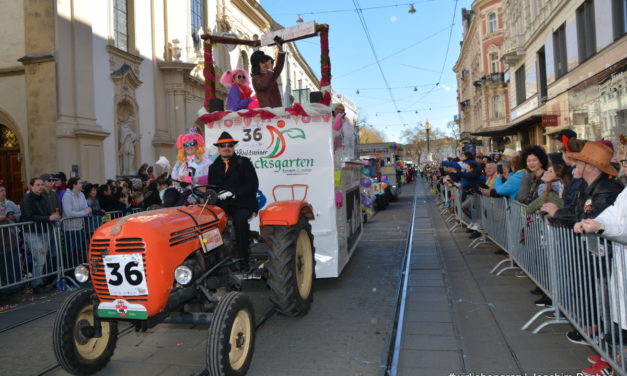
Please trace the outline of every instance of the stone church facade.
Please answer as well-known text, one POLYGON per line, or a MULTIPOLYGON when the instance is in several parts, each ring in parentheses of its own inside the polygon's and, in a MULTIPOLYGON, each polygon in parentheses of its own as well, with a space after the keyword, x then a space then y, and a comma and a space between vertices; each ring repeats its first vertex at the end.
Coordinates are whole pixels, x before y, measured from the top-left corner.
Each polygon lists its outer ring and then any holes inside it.
MULTIPOLYGON (((135 174, 142 163, 153 164, 161 154, 171 159, 175 158, 175 140, 179 134, 196 125, 197 112, 203 104, 202 45, 198 36, 202 31, 248 39, 282 27, 254 0, 114 0, 92 1, 60 0, 33 0, 21 2, 0 0, 0 34, 6 47, 0 54, 0 178, 9 186, 10 198, 14 199, 31 178, 45 172, 65 171, 67 175, 77 165, 81 178, 93 182, 102 182, 106 179, 135 174)), ((284 105, 304 99, 310 91, 320 90, 318 80, 294 44, 288 44, 286 65, 279 81, 284 105)), ((253 51, 251 47, 220 45, 213 51, 218 74, 237 67, 250 70, 249 58, 253 51)), ((270 56, 275 54, 274 47, 263 48, 270 56)), ((225 89, 219 86, 219 96, 226 97, 225 89)))

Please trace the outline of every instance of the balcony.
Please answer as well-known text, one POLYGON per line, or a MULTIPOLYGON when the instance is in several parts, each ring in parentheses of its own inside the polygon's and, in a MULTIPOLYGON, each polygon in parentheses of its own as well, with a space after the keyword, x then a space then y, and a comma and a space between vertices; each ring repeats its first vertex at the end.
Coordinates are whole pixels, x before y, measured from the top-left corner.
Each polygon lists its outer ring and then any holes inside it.
POLYGON ((505 81, 503 72, 496 72, 484 76, 481 78, 482 84, 480 85, 485 86, 492 84, 504 83, 505 81))
POLYGON ((504 52, 501 59, 506 65, 512 66, 518 63, 525 55, 524 45, 522 35, 517 35, 510 38, 505 38, 503 45, 503 50, 504 52))

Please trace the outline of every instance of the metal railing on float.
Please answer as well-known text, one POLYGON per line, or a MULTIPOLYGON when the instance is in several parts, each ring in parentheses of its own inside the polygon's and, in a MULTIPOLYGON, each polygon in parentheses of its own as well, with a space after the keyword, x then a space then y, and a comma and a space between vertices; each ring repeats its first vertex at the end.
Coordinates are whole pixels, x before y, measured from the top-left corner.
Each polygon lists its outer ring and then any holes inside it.
MULTIPOLYGON (((528 213, 526 205, 510 199, 475 195, 474 200, 479 203, 480 211, 471 210, 472 219, 462 208, 461 191, 454 187, 450 189, 454 204, 450 210, 455 222, 450 231, 469 225, 480 218, 482 236, 507 253, 507 258, 496 265, 490 273, 501 275, 504 271, 520 268, 552 301, 552 305, 537 312, 520 330, 525 330, 545 314, 551 318, 533 329, 534 335, 548 325, 570 323, 615 371, 618 375, 627 376, 627 244, 609 240, 595 235, 578 235, 570 228, 552 224, 538 213, 528 213)), ((440 185, 439 190, 449 190, 440 185)))
MULTIPOLYGON (((121 211, 106 212, 103 216, 92 215, 81 217, 64 218, 58 223, 23 222, 0 225, 0 294, 7 294, 15 292, 28 282, 33 288, 54 281, 68 281, 78 287, 72 276, 67 275, 79 264, 87 262, 87 253, 92 234, 105 222, 125 216, 121 211)), ((129 214, 136 213, 142 209, 132 209, 129 214)))

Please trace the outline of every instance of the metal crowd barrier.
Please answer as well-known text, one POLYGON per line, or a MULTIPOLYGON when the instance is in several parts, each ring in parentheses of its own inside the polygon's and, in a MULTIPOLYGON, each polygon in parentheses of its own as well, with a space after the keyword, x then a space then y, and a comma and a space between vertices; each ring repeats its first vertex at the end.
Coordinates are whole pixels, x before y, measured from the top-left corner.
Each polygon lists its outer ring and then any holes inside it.
MULTIPOLYGON (((504 264, 510 264, 499 271, 498 275, 507 270, 520 268, 552 301, 552 307, 544 308, 534 315, 521 329, 526 330, 543 315, 552 314, 552 318, 542 323, 533 330, 534 335, 548 325, 570 323, 615 371, 617 375, 627 376, 627 285, 627 244, 613 242, 595 235, 578 235, 570 228, 554 225, 537 213, 528 213, 526 205, 509 199, 481 196, 478 200, 481 204, 481 219, 484 235, 508 254, 508 258, 500 262, 490 273, 494 272, 504 264)), ((456 224, 449 231, 471 223, 461 209, 460 191, 453 188, 456 224)))
POLYGON ((36 287, 53 279, 59 280, 66 279, 77 286, 72 277, 67 277, 66 273, 70 272, 79 264, 87 262, 87 252, 92 234, 105 222, 122 217, 123 213, 119 211, 105 213, 104 217, 93 215, 83 217, 63 218, 60 222, 52 223, 23 222, 11 224, 0 225, 0 293, 13 293, 23 284, 30 283, 32 287, 36 287))

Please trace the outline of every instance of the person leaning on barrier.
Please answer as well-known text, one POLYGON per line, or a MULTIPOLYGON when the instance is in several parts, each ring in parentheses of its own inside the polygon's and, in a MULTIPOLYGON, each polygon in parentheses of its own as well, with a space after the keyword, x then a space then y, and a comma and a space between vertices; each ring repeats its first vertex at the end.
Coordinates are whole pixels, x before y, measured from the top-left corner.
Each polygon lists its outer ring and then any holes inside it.
MULTIPOLYGON (((46 261, 46 256, 50 249, 50 243, 54 241, 54 237, 52 233, 52 223, 61 221, 61 217, 57 212, 51 213, 48 204, 42 194, 44 187, 43 181, 39 178, 32 178, 30 181, 30 192, 24 195, 20 205, 22 213, 21 220, 24 222, 34 221, 34 225, 23 226, 24 235, 24 239, 27 251, 31 253, 32 259, 32 273, 35 278, 43 274, 46 261)), ((33 281, 31 286, 35 289, 41 286, 43 282, 42 278, 33 281)))
POLYGON ((560 208, 564 207, 564 202, 563 197, 564 193, 567 188, 570 181, 570 177, 567 173, 567 168, 564 164, 556 163, 552 163, 541 178, 543 183, 539 190, 541 192, 537 198, 528 204, 527 211, 529 213, 533 213, 539 210, 543 204, 550 202, 560 208))
MULTIPOLYGON (((608 287, 610 319, 621 331, 610 331, 615 337, 610 336, 605 339, 612 346, 612 338, 615 343, 620 343, 618 332, 623 339, 623 346, 627 346, 627 240, 627 187, 619 195, 614 204, 608 207, 593 219, 585 219, 574 224, 574 232, 579 233, 597 234, 613 242, 612 246, 611 271, 609 276, 608 287)), ((619 356, 620 349, 614 352, 619 356)), ((605 368, 610 368, 608 363, 605 368)))
POLYGON ((610 163, 613 154, 610 148, 598 142, 586 142, 581 152, 570 152, 566 153, 567 158, 575 160, 575 169, 573 173, 573 178, 582 178, 587 186, 576 197, 574 201, 570 206, 559 209, 554 203, 544 203, 541 209, 553 221, 571 227, 577 222, 584 219, 593 218, 600 214, 604 209, 613 204, 623 187, 621 183, 610 178, 610 176, 617 176, 618 172, 610 163))
POLYGON ((54 185, 57 179, 51 174, 45 173, 40 176, 40 177, 44 184, 44 190, 41 195, 45 198, 48 203, 51 212, 55 212, 59 206, 58 205, 57 197, 57 193, 55 189, 54 190, 54 185))
POLYGON ((0 225, 14 223, 20 221, 20 208, 12 201, 7 199, 7 192, 6 187, 2 184, 0 184, 0 225))
POLYGON ((517 199, 520 203, 528 204, 541 194, 538 189, 542 183, 541 178, 548 167, 548 156, 542 147, 537 145, 529 145, 522 150, 521 157, 527 171, 523 177, 517 199))
POLYGON ((85 217, 92 213, 92 209, 88 205, 85 196, 82 191, 83 185, 79 177, 71 177, 67 183, 67 191, 63 197, 62 201, 63 215, 63 230, 66 247, 66 251, 70 254, 70 257, 74 257, 75 253, 79 251, 83 251, 85 247, 85 236, 84 225, 85 217))
POLYGON ((511 171, 507 172, 503 171, 509 175, 505 176, 499 172, 497 172, 497 177, 495 180, 495 190, 498 195, 507 197, 515 201, 520 188, 522 177, 525 171, 523 165, 521 157, 517 155, 511 159, 511 171), (507 181, 503 181, 504 177, 506 177, 507 181))

